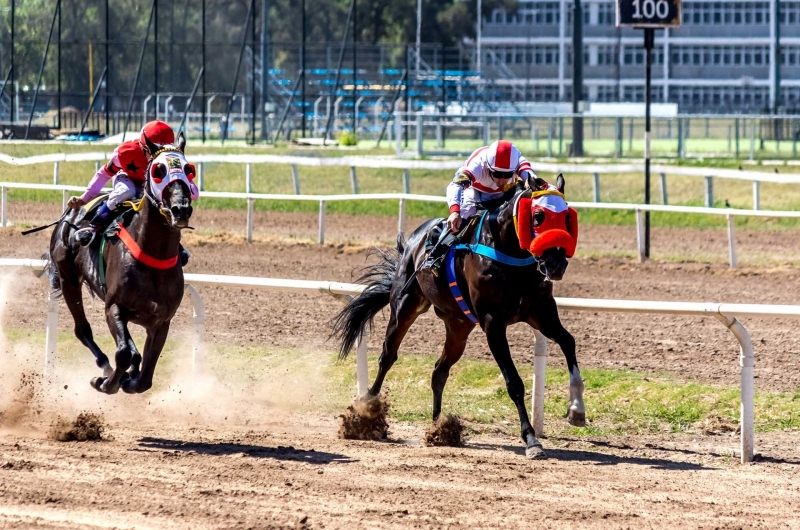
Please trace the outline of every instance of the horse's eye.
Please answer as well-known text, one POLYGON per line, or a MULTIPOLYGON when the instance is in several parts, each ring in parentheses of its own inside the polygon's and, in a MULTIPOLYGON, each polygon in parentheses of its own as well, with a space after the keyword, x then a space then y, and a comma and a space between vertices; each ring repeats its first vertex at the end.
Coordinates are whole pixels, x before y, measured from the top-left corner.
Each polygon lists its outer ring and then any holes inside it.
POLYGON ((167 167, 162 163, 158 163, 153 165, 151 172, 152 177, 156 183, 160 183, 162 179, 166 177, 167 173, 167 167))
POLYGON ((544 222, 545 218, 545 213, 543 210, 539 209, 534 211, 533 218, 535 228, 539 226, 544 222))

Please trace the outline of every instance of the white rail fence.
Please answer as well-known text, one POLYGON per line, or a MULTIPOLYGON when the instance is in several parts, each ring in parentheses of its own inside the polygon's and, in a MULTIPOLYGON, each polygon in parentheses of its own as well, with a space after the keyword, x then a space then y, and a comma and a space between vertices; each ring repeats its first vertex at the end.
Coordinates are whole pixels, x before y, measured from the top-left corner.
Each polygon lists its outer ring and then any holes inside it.
MULTIPOLYGON (((320 167, 350 167, 352 194, 358 194, 357 168, 390 169, 403 169, 402 188, 406 194, 410 193, 410 170, 457 170, 463 163, 459 160, 412 160, 396 158, 359 156, 345 157, 318 157, 242 154, 198 154, 191 157, 198 167, 199 186, 203 190, 203 163, 245 164, 246 192, 252 192, 251 179, 253 164, 290 165, 294 192, 300 195, 299 166, 320 167)), ((752 182, 753 194, 753 209, 760 209, 760 182, 790 184, 800 184, 800 174, 782 174, 708 167, 685 167, 665 165, 652 165, 651 172, 660 176, 662 205, 668 203, 666 175, 699 177, 704 179, 704 194, 706 207, 713 207, 713 178, 744 180, 752 182)), ((536 162, 535 170, 546 173, 593 174, 593 200, 600 203, 600 174, 644 173, 643 164, 581 164, 536 162)), ((53 184, 59 184, 59 168, 61 163, 94 161, 96 166, 111 158, 111 152, 90 152, 86 153, 58 153, 19 158, 0 153, 0 162, 16 166, 24 166, 49 163, 53 164, 53 184)))
MULTIPOLYGON (((764 318, 800 318, 800 306, 650 301, 567 298, 555 298, 560 310, 621 312, 686 316, 714 317, 730 330, 740 345, 740 388, 741 394, 740 417, 741 435, 741 463, 751 462, 754 455, 754 347, 748 332, 738 319, 743 317, 764 318)), ((364 291, 364 285, 330 282, 199 274, 185 274, 186 290, 193 307, 193 373, 201 373, 204 361, 205 307, 197 286, 222 286, 245 287, 275 291, 312 293, 317 292, 336 297, 346 302, 364 291)), ((533 389, 532 398, 533 425, 536 433, 542 433, 544 428, 544 408, 547 341, 539 332, 535 332, 533 389)), ((45 358, 44 375, 49 376, 55 369, 59 304, 58 300, 50 298, 47 305, 45 358)), ((362 396, 368 388, 367 341, 363 336, 357 341, 357 393, 362 396)), ((40 273, 46 263, 41 260, 0 258, 0 267, 26 267, 40 273)))
MULTIPOLYGON (((247 200, 246 232, 247 242, 252 242, 255 222, 255 200, 292 201, 310 201, 319 203, 318 226, 318 242, 324 245, 325 237, 327 204, 331 202, 361 200, 399 200, 397 232, 404 233, 406 228, 406 202, 411 201, 445 203, 446 199, 441 196, 420 195, 400 193, 334 195, 297 195, 227 192, 202 192, 202 197, 247 200)), ((637 247, 640 261, 645 261, 644 230, 644 212, 659 212, 725 216, 727 223, 729 266, 734 269, 738 264, 734 221, 735 217, 800 218, 800 211, 754 210, 743 209, 643 204, 587 202, 573 202, 569 204, 577 209, 598 209, 632 211, 636 216, 637 247)), ((4 227, 8 226, 8 203, 7 190, 12 189, 29 189, 62 192, 62 207, 66 208, 69 192, 83 192, 84 188, 76 186, 26 183, 0 182, 0 226, 4 227)))

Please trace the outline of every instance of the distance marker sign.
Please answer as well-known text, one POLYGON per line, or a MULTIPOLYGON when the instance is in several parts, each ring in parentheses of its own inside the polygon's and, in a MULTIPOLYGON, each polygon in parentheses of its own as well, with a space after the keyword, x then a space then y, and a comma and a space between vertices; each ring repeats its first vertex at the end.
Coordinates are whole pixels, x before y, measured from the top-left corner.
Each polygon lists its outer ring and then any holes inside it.
POLYGON ((650 28, 662 28, 679 27, 681 23, 681 0, 617 0, 617 27, 650 28))

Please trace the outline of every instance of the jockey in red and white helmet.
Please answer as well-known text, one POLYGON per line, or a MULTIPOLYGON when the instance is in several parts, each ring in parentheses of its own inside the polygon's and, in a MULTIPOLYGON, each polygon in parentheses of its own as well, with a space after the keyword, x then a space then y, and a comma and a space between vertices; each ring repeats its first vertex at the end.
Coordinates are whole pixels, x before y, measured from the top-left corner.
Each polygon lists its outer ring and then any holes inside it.
POLYGON ((535 176, 529 162, 510 141, 500 140, 475 150, 465 163, 456 172, 452 181, 447 187, 446 193, 450 213, 446 225, 433 249, 424 263, 423 268, 435 268, 441 258, 455 239, 451 234, 459 231, 462 225, 462 221, 474 215, 479 205, 502 198, 504 194, 516 185, 519 180, 535 176))
POLYGON ((165 122, 155 120, 144 124, 138 139, 127 141, 116 148, 107 164, 101 167, 90 181, 86 191, 79 197, 72 197, 68 203, 69 208, 78 209, 99 195, 107 182, 113 178, 113 187, 105 203, 101 205, 87 227, 75 232, 75 238, 82 245, 87 245, 93 240, 96 233, 104 230, 113 219, 112 213, 125 202, 140 196, 146 181, 146 171, 151 155, 147 146, 148 141, 158 146, 173 145, 176 138, 171 127, 165 122))
POLYGON ((453 180, 447 187, 447 197, 450 213, 447 222, 448 229, 454 232, 460 229, 462 220, 471 217, 477 209, 478 205, 501 198, 508 190, 514 187, 519 179, 526 179, 529 175, 534 176, 530 163, 510 141, 498 140, 490 145, 477 149, 457 171, 453 180))

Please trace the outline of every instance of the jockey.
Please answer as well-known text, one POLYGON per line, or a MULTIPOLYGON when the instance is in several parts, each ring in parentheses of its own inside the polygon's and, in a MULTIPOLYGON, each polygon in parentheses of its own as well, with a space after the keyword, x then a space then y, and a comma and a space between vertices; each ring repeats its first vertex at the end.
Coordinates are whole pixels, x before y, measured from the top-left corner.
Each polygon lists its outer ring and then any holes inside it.
POLYGON ((463 221, 474 215, 480 205, 502 198, 506 192, 513 188, 520 179, 526 180, 530 176, 535 176, 529 162, 510 141, 498 140, 490 145, 482 147, 473 152, 465 164, 456 171, 455 176, 446 191, 450 214, 446 222, 446 230, 443 230, 436 244, 423 265, 423 269, 435 268, 456 238, 455 234, 461 229, 463 221))
MULTIPOLYGON (((175 144, 175 136, 171 127, 163 121, 154 120, 145 124, 141 131, 139 139, 125 142, 115 149, 110 161, 99 169, 89 183, 87 189, 82 196, 71 198, 67 206, 77 210, 99 195, 106 183, 113 178, 113 188, 105 202, 98 208, 88 227, 75 231, 75 238, 83 246, 90 244, 96 233, 105 230, 114 217, 113 213, 124 203, 141 195, 146 181, 146 172, 151 154, 147 147, 147 140, 158 146, 175 144)), ((182 266, 188 262, 188 253, 181 245, 180 256, 182 266)))

